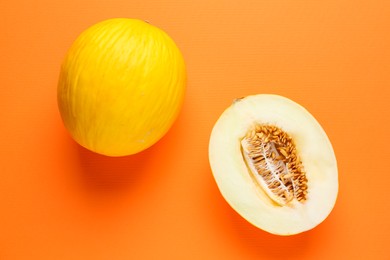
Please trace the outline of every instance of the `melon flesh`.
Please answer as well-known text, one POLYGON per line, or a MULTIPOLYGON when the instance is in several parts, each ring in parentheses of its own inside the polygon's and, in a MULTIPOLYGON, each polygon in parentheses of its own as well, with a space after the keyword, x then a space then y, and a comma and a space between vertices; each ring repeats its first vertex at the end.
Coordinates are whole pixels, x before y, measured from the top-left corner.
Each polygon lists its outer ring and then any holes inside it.
POLYGON ((220 191, 224 198, 231 206, 236 211, 245 219, 257 227, 272 234, 285 235, 294 235, 312 229, 326 219, 334 207, 338 192, 338 174, 336 158, 331 144, 324 130, 313 116, 303 107, 287 98, 277 95, 261 94, 246 97, 235 101, 230 107, 225 110, 217 121, 211 133, 209 145, 209 160, 213 175, 220 191), (307 199, 303 202, 294 201, 288 205, 281 206, 273 202, 261 188, 253 180, 249 172, 250 170, 244 160, 241 147, 241 141, 245 136, 247 132, 254 124, 265 124, 277 126, 289 134, 292 138, 306 173, 308 189, 307 199))

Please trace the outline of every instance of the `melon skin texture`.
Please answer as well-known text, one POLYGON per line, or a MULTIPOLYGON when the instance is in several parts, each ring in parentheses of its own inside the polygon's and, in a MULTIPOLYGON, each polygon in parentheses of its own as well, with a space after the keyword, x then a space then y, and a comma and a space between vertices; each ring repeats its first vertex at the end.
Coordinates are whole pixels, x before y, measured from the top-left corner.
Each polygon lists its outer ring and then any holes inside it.
POLYGON ((177 118, 184 100, 186 85, 186 69, 183 56, 174 41, 161 29, 141 20, 122 18, 113 18, 98 23, 88 28, 80 34, 68 51, 62 64, 59 79, 57 93, 59 111, 66 128, 74 140, 82 146, 94 152, 109 156, 124 156, 141 152, 154 144, 164 136, 177 118))
POLYGON ((331 143, 323 129, 313 116, 303 107, 289 99, 281 96, 268 94, 260 94, 245 97, 237 100, 224 111, 213 127, 209 143, 209 160, 212 172, 221 194, 234 210, 253 225, 272 234, 283 235, 294 235, 312 229, 325 220, 332 210, 335 204, 338 192, 338 172, 336 159, 331 143), (244 160, 240 143, 253 124, 270 124, 281 128, 291 136, 304 168, 308 182, 307 199, 302 203, 297 201, 285 206, 276 205, 257 184, 256 185, 249 173, 248 167, 244 160))

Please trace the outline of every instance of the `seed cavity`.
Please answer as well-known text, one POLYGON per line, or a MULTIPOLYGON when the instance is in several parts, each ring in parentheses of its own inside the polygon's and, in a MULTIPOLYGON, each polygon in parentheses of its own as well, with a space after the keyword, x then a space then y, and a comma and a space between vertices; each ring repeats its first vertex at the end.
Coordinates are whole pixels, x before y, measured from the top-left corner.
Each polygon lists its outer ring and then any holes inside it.
POLYGON ((255 181, 264 191, 271 200, 281 206, 287 206, 295 200, 302 203, 307 199, 307 178, 292 138, 280 128, 273 125, 257 124, 248 130, 246 135, 241 141, 241 148, 244 159, 249 169, 250 174, 255 181))

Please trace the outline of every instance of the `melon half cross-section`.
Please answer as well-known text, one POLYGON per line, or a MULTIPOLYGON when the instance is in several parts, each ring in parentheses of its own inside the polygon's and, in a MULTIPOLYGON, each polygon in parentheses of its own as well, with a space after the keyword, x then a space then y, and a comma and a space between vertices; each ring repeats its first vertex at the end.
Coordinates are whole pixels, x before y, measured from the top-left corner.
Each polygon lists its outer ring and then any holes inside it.
POLYGON ((313 116, 302 106, 287 98, 277 95, 261 94, 238 99, 228 108, 224 111, 215 124, 210 137, 209 148, 209 159, 214 178, 222 195, 231 206, 235 210, 245 219, 257 227, 272 234, 285 235, 293 235, 312 229, 326 219, 334 207, 338 192, 338 174, 336 158, 331 144, 324 130, 313 116))

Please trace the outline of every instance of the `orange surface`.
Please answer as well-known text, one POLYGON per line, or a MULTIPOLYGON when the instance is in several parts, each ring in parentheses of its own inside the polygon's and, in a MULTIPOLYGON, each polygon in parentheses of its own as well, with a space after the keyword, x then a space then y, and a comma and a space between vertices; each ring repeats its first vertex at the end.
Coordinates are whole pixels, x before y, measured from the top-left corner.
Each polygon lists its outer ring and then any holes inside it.
POLYGON ((390 1, 237 1, 117 0, 107 1, 85 0, 52 1, 42 0, 1 1, 0 8, 1 34, 0 51, 0 259, 323 259, 390 259, 390 220, 388 179, 390 151, 387 147, 389 143, 390 55, 390 1), (185 104, 179 117, 172 129, 157 145, 135 156, 120 158, 109 158, 90 153, 75 144, 63 127, 56 104, 56 85, 61 61, 67 49, 82 30, 99 21, 114 17, 127 17, 145 19, 168 32, 181 48, 188 66, 188 88, 185 104), (210 131, 218 117, 234 98, 256 93, 274 93, 286 96, 305 106, 321 123, 333 144, 338 159, 340 188, 337 204, 328 219, 315 229, 293 237, 273 236, 253 227, 235 213, 220 195, 209 168, 207 151, 210 131))

